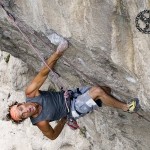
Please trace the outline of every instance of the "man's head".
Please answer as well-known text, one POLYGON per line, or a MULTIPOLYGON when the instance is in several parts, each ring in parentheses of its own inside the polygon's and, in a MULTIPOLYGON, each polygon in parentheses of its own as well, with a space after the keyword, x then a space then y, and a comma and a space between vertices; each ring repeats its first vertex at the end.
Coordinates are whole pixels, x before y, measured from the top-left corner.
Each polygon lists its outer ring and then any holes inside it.
POLYGON ((9 113, 7 114, 7 118, 18 124, 19 123, 20 123, 27 118, 33 116, 37 113, 37 105, 34 103, 26 102, 28 103, 20 103, 17 102, 13 103, 13 104, 9 106, 9 113))

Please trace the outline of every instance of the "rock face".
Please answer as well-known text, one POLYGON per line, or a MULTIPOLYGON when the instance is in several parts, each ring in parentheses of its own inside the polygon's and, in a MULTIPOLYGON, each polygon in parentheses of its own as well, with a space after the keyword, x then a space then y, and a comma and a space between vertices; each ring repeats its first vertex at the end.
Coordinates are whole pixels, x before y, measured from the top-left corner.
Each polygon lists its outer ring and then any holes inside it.
MULTIPOLYGON (((135 26, 135 19, 138 13, 146 9, 150 9, 150 0, 145 0, 141 1, 123 0, 61 0, 46 1, 38 0, 34 1, 12 0, 3 0, 1 2, 9 12, 15 15, 17 27, 6 19, 7 15, 4 9, 0 8, 0 50, 8 53, 1 52, 0 59, 1 66, 0 71, 0 79, 1 83, 0 94, 3 100, 1 103, 2 108, 0 115, 2 119, 1 123, 3 131, 2 135, 7 138, 0 140, 1 145, 3 145, 3 150, 7 149, 20 149, 22 143, 25 150, 36 149, 62 149, 75 150, 79 149, 106 150, 110 149, 115 150, 150 150, 149 140, 150 136, 149 132, 150 126, 149 120, 140 118, 135 114, 129 114, 109 108, 104 107, 99 110, 80 119, 81 131, 74 132, 66 127, 59 138, 55 141, 51 141, 43 137, 41 133, 27 121, 17 127, 4 120, 5 108, 8 103, 19 97, 22 102, 24 98, 23 90, 30 80, 41 67, 43 64, 40 59, 39 55, 45 58, 53 52, 56 46, 51 43, 53 35, 56 33, 60 36, 64 37, 69 40, 70 46, 63 57, 58 62, 55 69, 57 73, 62 75, 59 78, 66 88, 81 86, 89 84, 92 85, 96 83, 102 85, 106 85, 111 87, 115 96, 128 103, 132 97, 139 97, 143 111, 139 112, 145 117, 149 119, 150 103, 149 99, 150 95, 150 83, 149 79, 150 73, 149 64, 150 50, 150 35, 139 32, 135 26), (34 50, 30 48, 29 44, 26 39, 19 31, 17 26, 28 38, 33 46, 38 50, 38 55, 34 50), (11 133, 15 139, 10 144, 11 137, 11 133), (17 143, 17 139, 21 139, 21 144, 17 143), (20 60, 13 58, 18 57, 20 60), (7 145, 4 143, 10 143, 7 145)), ((49 79, 44 88, 46 89, 52 80, 51 86, 57 87, 55 79, 49 79)))

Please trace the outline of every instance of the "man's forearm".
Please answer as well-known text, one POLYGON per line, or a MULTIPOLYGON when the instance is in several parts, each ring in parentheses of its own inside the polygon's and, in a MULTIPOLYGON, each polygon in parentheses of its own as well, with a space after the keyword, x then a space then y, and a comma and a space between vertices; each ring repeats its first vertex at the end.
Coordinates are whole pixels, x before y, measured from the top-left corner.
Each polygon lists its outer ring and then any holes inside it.
POLYGON ((66 119, 62 118, 55 127, 54 130, 53 140, 57 138, 60 134, 62 130, 63 129, 66 122, 66 119))
POLYGON ((46 65, 40 70, 40 72, 42 74, 42 76, 45 76, 48 75, 48 73, 50 72, 50 69, 52 69, 56 63, 57 61, 62 56, 62 54, 59 54, 55 52, 55 53, 52 54, 47 60, 46 62, 48 66, 50 67, 48 68, 46 65), (49 68, 51 68, 49 69, 49 68))

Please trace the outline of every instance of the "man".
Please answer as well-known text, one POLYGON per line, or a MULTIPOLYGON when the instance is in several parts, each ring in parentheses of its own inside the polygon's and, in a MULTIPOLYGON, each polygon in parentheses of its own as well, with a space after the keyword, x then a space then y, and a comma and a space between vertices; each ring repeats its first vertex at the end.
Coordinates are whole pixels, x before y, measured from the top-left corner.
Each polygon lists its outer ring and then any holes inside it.
MULTIPOLYGON (((15 103, 9 107, 9 113, 7 116, 12 120, 17 123, 21 122, 29 117, 30 117, 32 124, 37 126, 42 132, 45 136, 52 140, 56 139, 58 137, 62 130, 67 120, 66 117, 68 113, 67 110, 68 106, 66 102, 64 97, 68 96, 68 94, 63 92, 55 92, 41 91, 39 90, 42 85, 48 76, 48 75, 50 71, 45 65, 32 81, 26 89, 25 91, 26 99, 26 103, 15 103), (53 129, 49 122, 54 121, 55 120, 59 120, 56 125, 53 129)), ((109 88, 105 87, 95 86, 93 87, 86 87, 78 89, 79 91, 77 95, 78 96, 73 96, 73 99, 70 106, 71 114, 72 118, 76 119, 79 118, 84 115, 96 108, 98 103, 101 102, 106 105, 109 106, 121 109, 124 111, 129 111, 133 112, 136 107, 137 103, 137 101, 133 101, 130 105, 128 105, 123 102, 119 101, 111 96, 109 94, 109 88)), ((64 51, 68 48, 68 43, 65 39, 58 46, 56 52, 55 52, 48 58, 47 62, 48 66, 52 69, 56 62, 62 55, 64 51)))

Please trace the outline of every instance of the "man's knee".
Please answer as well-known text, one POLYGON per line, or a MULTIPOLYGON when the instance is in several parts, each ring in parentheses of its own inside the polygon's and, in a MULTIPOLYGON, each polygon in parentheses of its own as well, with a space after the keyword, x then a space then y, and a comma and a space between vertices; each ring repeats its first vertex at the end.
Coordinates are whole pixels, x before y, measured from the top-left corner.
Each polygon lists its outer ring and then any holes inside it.
POLYGON ((101 94, 99 95, 105 94, 105 91, 99 86, 94 86, 93 88, 93 92, 97 94, 101 94))
POLYGON ((106 94, 104 90, 99 86, 95 86, 91 88, 90 91, 90 95, 91 95, 93 99, 95 99, 99 97, 104 95, 105 94, 106 94))
POLYGON ((106 93, 110 95, 111 93, 111 88, 106 86, 101 86, 101 87, 106 93))

